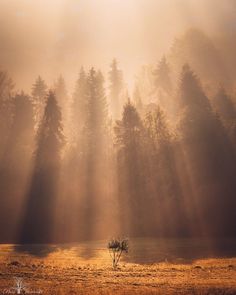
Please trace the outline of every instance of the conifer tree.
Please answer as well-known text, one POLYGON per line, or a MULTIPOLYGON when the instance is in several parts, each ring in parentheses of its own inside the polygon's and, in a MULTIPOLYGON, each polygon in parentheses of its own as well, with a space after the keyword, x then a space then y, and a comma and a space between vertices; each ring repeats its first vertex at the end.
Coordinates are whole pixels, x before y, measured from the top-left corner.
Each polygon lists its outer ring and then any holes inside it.
POLYGON ((198 79, 195 74, 186 63, 183 68, 180 81, 178 101, 180 110, 179 122, 179 126, 182 130, 182 136, 188 141, 193 143, 201 138, 202 142, 204 135, 206 138, 206 143, 209 139, 208 135, 210 136, 217 133, 222 131, 222 128, 218 128, 217 132, 217 126, 220 122, 213 113, 210 103, 203 90, 198 79), (212 134, 212 127, 215 130, 212 134), (200 138, 197 137, 200 136, 200 138))
POLYGON ((165 55, 160 61, 158 65, 156 70, 154 71, 155 81, 155 86, 157 90, 158 88, 165 92, 167 94, 171 94, 172 90, 172 82, 170 76, 170 69, 165 57, 165 55))
POLYGON ((235 149, 236 147, 236 110, 230 96, 228 95, 223 87, 220 87, 220 88, 217 93, 213 99, 213 106, 214 106, 217 113, 220 117, 234 146, 235 149))
POLYGON ((47 91, 47 87, 44 80, 40 77, 42 76, 38 76, 38 77, 32 87, 32 95, 34 99, 40 102, 41 101, 45 99, 46 91, 47 91))
POLYGON ((54 90, 56 98, 56 99, 61 110, 62 116, 64 133, 67 138, 67 140, 70 140, 72 135, 71 132, 70 118, 71 114, 71 101, 69 96, 67 92, 67 89, 65 80, 61 74, 56 81, 54 86, 54 90))
POLYGON ((41 165, 46 165, 50 163, 57 166, 60 161, 60 156, 61 150, 65 142, 65 139, 63 134, 62 119, 61 110, 57 102, 56 98, 55 93, 50 90, 47 96, 46 105, 43 117, 40 126, 37 136, 37 143, 36 156, 38 157, 36 162, 41 165))
POLYGON ((34 125, 33 114, 33 107, 29 96, 28 96, 22 92, 15 95, 12 99, 12 123, 9 132, 8 141, 7 139, 6 146, 4 156, 1 165, 1 169, 4 169, 3 174, 0 180, 6 183, 10 181, 14 182, 17 186, 18 180, 24 178, 27 173, 28 165, 30 164, 32 151, 33 147, 34 125))
POLYGON ((12 124, 13 116, 13 111, 12 94, 14 86, 14 85, 11 79, 5 71, 0 71, 0 162, 6 147, 7 142, 9 135, 10 129, 12 124))
POLYGON ((183 221, 185 217, 183 204, 181 202, 181 190, 179 185, 177 172, 175 168, 175 163, 174 138, 173 133, 168 123, 167 117, 163 110, 158 105, 158 107, 148 112, 145 117, 144 124, 146 135, 146 143, 147 163, 146 165, 148 169, 146 169, 147 173, 146 177, 150 186, 149 194, 153 197, 149 201, 149 209, 151 212, 151 208, 156 208, 157 213, 155 217, 150 214, 153 219, 153 229, 156 233, 161 232, 167 235, 176 235, 181 234, 186 230, 183 221), (161 221, 171 214, 171 218, 166 224, 161 221), (176 223, 176 219, 178 219, 178 223, 176 223))
POLYGON ((166 117, 162 109, 158 106, 157 108, 152 111, 148 112, 146 115, 145 122, 145 126, 148 133, 149 138, 152 140, 156 147, 160 146, 171 141, 171 134, 169 129, 168 126, 166 117))
MULTIPOLYGON (((226 212, 230 207, 229 205, 232 200, 231 191, 225 196, 224 203, 221 197, 225 187, 233 186, 232 178, 235 160, 232 148, 224 128, 219 119, 212 110, 210 103, 204 92, 198 79, 188 65, 184 65, 181 77, 179 91, 180 112, 179 129, 181 137, 181 144, 184 150, 185 160, 190 166, 189 171, 192 184, 193 200, 197 194, 199 207, 198 211, 202 213, 197 218, 202 218, 208 225, 210 229, 216 231, 224 224, 231 223, 218 219, 217 221, 212 217, 220 214, 219 208, 226 212), (211 186, 212 183, 217 184, 217 189, 211 186), (210 209, 213 214, 208 214, 210 209)), ((227 227, 230 228, 229 224, 227 227)))
POLYGON ((87 79, 87 106, 85 124, 85 134, 86 134, 89 146, 92 149, 98 147, 102 141, 102 139, 104 136, 104 132, 106 128, 107 120, 107 108, 105 92, 104 85, 104 79, 101 72, 96 72, 93 67, 89 72, 87 79))
POLYGON ((135 147, 139 140, 141 136, 142 130, 142 122, 140 117, 136 109, 131 103, 129 100, 124 107, 123 115, 122 116, 122 120, 117 122, 117 124, 115 127, 116 141, 118 145, 126 150, 130 150, 131 153, 132 148, 135 147))
POLYGON ((98 217, 99 212, 95 208, 96 200, 98 197, 102 200, 105 196, 106 192, 105 193, 106 184, 105 179, 107 179, 106 171, 107 159, 107 147, 106 143, 107 133, 107 108, 103 77, 100 71, 97 71, 93 68, 91 68, 87 76, 86 89, 86 104, 84 126, 82 136, 82 158, 83 166, 82 164, 84 184, 83 182, 84 189, 85 201, 83 214, 84 234, 84 238, 89 239, 92 237, 95 221, 98 217), (99 190, 97 190, 97 185, 100 184, 99 190))
POLYGON ((11 151, 16 160, 18 157, 18 165, 20 161, 23 166, 27 157, 29 161, 31 153, 32 155, 34 128, 33 106, 30 97, 22 91, 21 93, 17 94, 13 97, 13 121, 11 129, 11 138, 9 142, 11 151))
POLYGON ((45 103, 47 88, 47 86, 45 82, 41 77, 39 75, 32 87, 32 91, 31 94, 33 99, 33 103, 35 116, 35 125, 36 131, 38 128, 44 112, 45 103))
POLYGON ((213 104, 217 112, 222 118, 222 119, 227 121, 231 121, 236 119, 236 110, 232 101, 229 95, 228 95, 223 87, 220 87, 218 91, 213 100, 213 104))
POLYGON ((23 222, 23 226, 21 234, 20 241, 26 243, 48 243, 53 241, 52 231, 53 227, 53 217, 55 201, 58 191, 58 182, 61 158, 61 153, 65 140, 62 128, 62 120, 61 111, 56 100, 55 95, 52 91, 49 91, 46 101, 46 106, 42 120, 38 130, 36 148, 34 156, 35 158, 35 166, 30 189, 28 193, 28 200, 26 213, 23 222))
POLYGON ((13 122, 13 111, 14 107, 13 102, 13 93, 14 85, 11 79, 5 71, 0 71, 0 197, 1 201, 0 210, 0 221, 1 225, 5 225, 0 227, 0 234, 1 238, 6 241, 12 233, 11 231, 13 222, 11 212, 13 211, 12 204, 13 204, 12 197, 16 183, 10 181, 9 174, 10 169, 14 174, 14 167, 12 167, 12 162, 9 162, 9 144, 11 136, 11 130, 13 122))
POLYGON ((146 192, 144 165, 145 160, 143 150, 143 125, 140 117, 135 107, 131 103, 129 99, 124 107, 122 119, 116 122, 116 126, 114 128, 116 138, 117 154, 117 160, 119 180, 118 179, 119 187, 119 193, 120 219, 123 220, 123 232, 128 233, 133 235, 137 235, 145 231, 145 226, 149 223, 144 221, 148 219, 145 213, 147 208, 147 200, 145 200, 146 192))

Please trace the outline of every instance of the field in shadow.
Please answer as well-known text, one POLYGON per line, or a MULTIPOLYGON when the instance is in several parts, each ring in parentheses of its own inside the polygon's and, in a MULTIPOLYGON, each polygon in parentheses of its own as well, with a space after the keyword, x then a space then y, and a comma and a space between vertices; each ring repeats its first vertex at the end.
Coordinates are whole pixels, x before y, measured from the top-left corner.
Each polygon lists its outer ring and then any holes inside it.
MULTIPOLYGON (((125 262, 141 264, 150 264, 162 262, 166 262, 186 264, 191 263, 195 260, 209 258, 225 258, 236 257, 236 239, 223 239, 213 240, 200 238, 196 239, 138 239, 129 239, 129 250, 128 254, 123 256, 123 261, 125 262)), ((68 252, 71 257, 88 261, 91 260, 106 261, 109 257, 107 247, 107 241, 103 241, 85 242, 81 243, 49 245, 50 244, 39 244, 15 245, 13 250, 17 253, 28 254, 38 257, 46 257, 52 253, 56 253, 60 256, 68 252)))

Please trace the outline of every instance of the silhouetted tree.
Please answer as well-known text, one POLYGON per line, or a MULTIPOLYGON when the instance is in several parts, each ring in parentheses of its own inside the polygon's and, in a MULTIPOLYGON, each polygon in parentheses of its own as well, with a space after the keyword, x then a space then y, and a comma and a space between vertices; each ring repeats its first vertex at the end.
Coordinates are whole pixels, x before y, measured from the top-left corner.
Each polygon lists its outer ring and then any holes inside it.
POLYGON ((14 86, 12 81, 9 77, 7 73, 3 71, 0 71, 0 161, 5 150, 5 146, 8 139, 10 129, 12 122, 12 91, 14 86))
POLYGON ((54 90, 56 98, 58 102, 58 104, 61 110, 62 115, 63 127, 64 133, 68 141, 70 140, 72 136, 71 129, 70 116, 71 118, 71 100, 69 95, 68 94, 65 80, 61 74, 56 81, 54 86, 54 90))
POLYGON ((48 243, 53 241, 53 225, 55 205, 57 195, 59 171, 60 171, 61 151, 65 141, 62 129, 62 121, 61 112, 56 100, 55 95, 52 91, 49 91, 46 102, 45 111, 37 135, 37 142, 35 154, 35 166, 28 196, 27 207, 23 223, 22 234, 19 241, 26 243, 48 243))
POLYGON ((236 149, 236 110, 231 98, 226 92, 224 88, 220 86, 220 88, 216 94, 213 99, 213 106, 218 114, 226 129, 230 139, 233 144, 235 149, 236 149))
POLYGON ((229 121, 234 120, 236 119, 236 111, 233 103, 231 99, 227 94, 224 88, 222 87, 220 87, 220 88, 215 96, 213 100, 214 107, 216 108, 217 113, 221 116, 223 120, 229 121))
POLYGON ((162 109, 159 106, 148 112, 145 117, 144 124, 146 133, 147 167, 148 165, 147 175, 149 186, 149 194, 154 197, 149 199, 149 209, 151 213, 151 208, 156 208, 157 214, 153 214, 152 218, 153 222, 152 230, 152 234, 178 235, 186 234, 186 231, 184 227, 184 210, 181 210, 182 201, 181 198, 181 193, 175 160, 175 137, 169 126, 166 115, 162 109), (172 216, 167 221, 165 216, 172 216), (175 223, 177 219, 179 223, 175 223))
POLYGON ((12 97, 11 116, 12 123, 9 129, 9 132, 4 151, 0 169, 0 184, 1 206, 2 211, 0 215, 3 221, 1 224, 5 224, 5 227, 0 229, 1 237, 12 241, 14 231, 16 229, 19 213, 21 209, 21 203, 25 192, 24 188, 28 180, 30 170, 31 156, 33 145, 34 126, 33 117, 33 108, 29 97, 22 92, 12 97), (12 206, 13 203, 16 206, 12 206))
POLYGON ((93 67, 87 75, 86 98, 86 104, 84 125, 82 137, 82 149, 84 182, 85 194, 86 198, 85 203, 85 208, 83 213, 84 217, 83 223, 85 227, 85 238, 90 239, 94 233, 94 229, 95 221, 98 217, 98 211, 96 211, 96 201, 98 197, 103 198, 103 191, 106 186, 104 173, 106 173, 107 156, 106 155, 107 125, 107 108, 103 77, 100 71, 96 71, 93 67))
POLYGON ((205 222, 201 230, 221 233, 230 227, 225 225, 230 223, 229 218, 227 222, 219 218, 216 221, 215 216, 225 215, 232 201, 228 186, 232 186, 232 177, 234 169, 234 155, 229 141, 226 134, 223 126, 218 118, 212 110, 210 103, 203 91, 198 79, 188 65, 185 65, 182 72, 179 93, 179 100, 181 111, 179 125, 179 129, 181 133, 181 143, 184 150, 185 160, 190 167, 188 173, 191 179, 193 207, 191 208, 195 210, 199 217, 198 223, 205 222), (221 196, 224 194, 225 196, 224 201, 221 196), (228 193, 226 197, 226 190, 228 193))
MULTIPOLYGON (((14 160, 15 164, 12 163, 12 167, 13 171, 20 168, 23 172, 26 164, 31 160, 31 156, 33 148, 34 125, 33 110, 33 106, 30 97, 23 92, 15 95, 12 100, 13 106, 13 120, 9 139, 8 144, 8 149, 7 154, 14 160)), ((11 162, 9 159, 9 165, 11 162)))
POLYGON ((70 120, 71 144, 68 142, 68 151, 66 154, 65 163, 66 169, 64 169, 65 176, 63 178, 62 187, 66 188, 64 198, 66 202, 62 205, 64 209, 65 220, 67 220, 65 232, 68 234, 68 240, 70 233, 74 237, 81 238, 84 232, 81 225, 84 223, 83 214, 84 207, 81 203, 85 194, 85 168, 86 164, 85 153, 86 152, 85 145, 85 137, 84 133, 87 108, 87 76, 83 68, 81 68, 78 79, 77 79, 74 92, 72 97, 72 101, 70 113, 70 120), (71 202, 69 203, 66 201, 69 194, 71 197, 71 202), (81 228, 80 232, 76 231, 79 226, 81 228), (70 185, 68 185, 68 178, 69 180, 70 185), (71 231, 75 231, 72 234, 71 231))
MULTIPOLYGON (((13 112, 12 93, 14 85, 11 79, 5 71, 0 71, 0 195, 1 199, 0 214, 0 224, 3 225, 7 220, 7 209, 9 204, 11 204, 8 197, 9 190, 8 173, 9 168, 9 164, 6 160, 7 151, 9 147, 9 141, 13 119, 13 112)), ((10 231, 6 230, 6 227, 2 226, 0 228, 0 232, 2 239, 6 241, 9 237, 10 231)))
POLYGON ((32 94, 33 98, 39 102, 40 102, 44 99, 46 94, 47 88, 45 81, 40 77, 42 76, 38 76, 38 77, 32 87, 32 94))
POLYGON ((105 92, 104 85, 104 79, 101 72, 97 72, 92 68, 89 73, 87 79, 87 102, 86 111, 85 128, 84 130, 87 140, 88 147, 87 152, 92 152, 93 154, 94 149, 98 151, 99 145, 101 148, 101 143, 104 136, 104 130, 106 129, 107 119, 107 108, 105 92))
POLYGON ((46 102, 45 110, 37 137, 37 146, 36 150, 37 160, 40 159, 40 161, 36 161, 40 168, 41 163, 43 166, 45 162, 53 166, 57 166, 60 161, 60 153, 64 143, 65 139, 63 134, 62 123, 61 111, 56 99, 54 92, 49 91, 46 102))
POLYGON ((123 221, 123 231, 127 234, 138 235, 145 232, 145 219, 149 217, 145 214, 147 206, 145 206, 147 200, 145 200, 146 194, 145 178, 143 168, 144 159, 143 146, 143 125, 140 117, 135 107, 129 102, 125 105, 121 121, 117 121, 114 129, 116 138, 117 152, 117 160, 119 180, 119 193, 120 199, 119 203, 120 207, 120 217, 123 221))

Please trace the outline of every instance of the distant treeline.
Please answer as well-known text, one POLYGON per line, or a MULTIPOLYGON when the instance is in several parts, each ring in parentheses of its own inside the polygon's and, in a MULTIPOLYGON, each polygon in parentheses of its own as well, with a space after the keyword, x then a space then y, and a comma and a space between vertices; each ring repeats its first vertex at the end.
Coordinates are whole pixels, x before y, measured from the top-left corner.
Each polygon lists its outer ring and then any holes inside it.
POLYGON ((128 93, 122 72, 119 68, 116 60, 112 61, 107 81, 100 71, 92 68, 88 72, 81 68, 74 90, 67 89, 64 78, 60 76, 53 87, 48 87, 43 79, 39 76, 34 83, 30 94, 15 92, 13 82, 5 71, 0 71, 0 242, 32 243, 63 242, 96 239, 119 234, 123 236, 184 237, 200 236, 221 237, 236 236, 236 111, 234 101, 234 78, 228 71, 226 76, 224 62, 217 56, 217 51, 207 38, 200 32, 191 31, 182 40, 177 40, 170 54, 162 58, 158 64, 144 67, 137 76, 133 93, 128 93), (182 56, 192 39, 202 50, 198 55, 191 53, 194 57, 186 54, 186 61, 182 56), (197 72, 202 81, 198 78, 193 64, 197 64, 197 72), (204 69, 203 60, 208 61, 204 69))

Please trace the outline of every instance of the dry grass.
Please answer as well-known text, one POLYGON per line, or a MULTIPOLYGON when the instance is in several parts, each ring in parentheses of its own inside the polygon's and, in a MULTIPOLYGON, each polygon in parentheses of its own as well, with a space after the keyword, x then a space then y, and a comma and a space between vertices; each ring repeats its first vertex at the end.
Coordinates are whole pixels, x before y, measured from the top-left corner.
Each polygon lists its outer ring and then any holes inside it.
POLYGON ((210 294, 236 294, 236 258, 229 259, 209 259, 197 260, 189 264, 172 263, 164 262, 150 265, 129 263, 122 262, 119 269, 115 271, 111 270, 109 255, 106 251, 101 251, 100 254, 94 257, 86 254, 83 258, 77 253, 73 247, 66 249, 59 249, 51 253, 44 257, 37 257, 24 253, 15 252, 9 245, 1 246, 0 271, 0 292, 14 285, 14 277, 22 277, 26 283, 36 290, 41 290, 43 294, 56 294, 60 295, 71 294, 91 294, 95 295, 102 294, 106 295, 117 294, 121 295, 138 294, 197 294, 201 295, 210 294))

